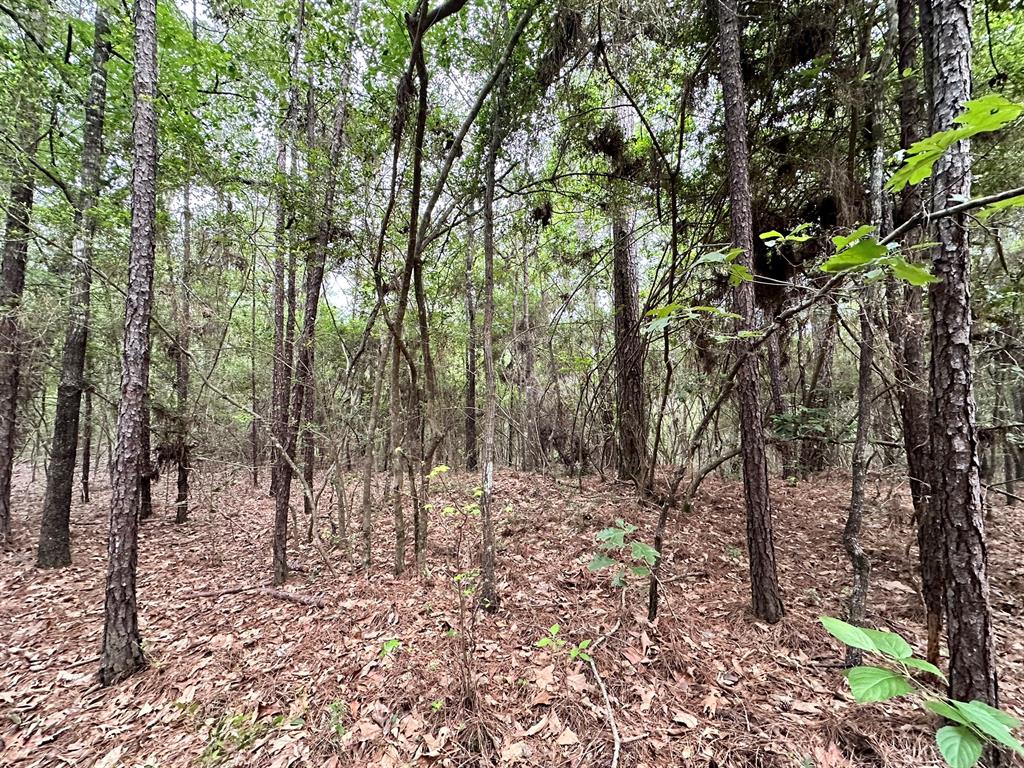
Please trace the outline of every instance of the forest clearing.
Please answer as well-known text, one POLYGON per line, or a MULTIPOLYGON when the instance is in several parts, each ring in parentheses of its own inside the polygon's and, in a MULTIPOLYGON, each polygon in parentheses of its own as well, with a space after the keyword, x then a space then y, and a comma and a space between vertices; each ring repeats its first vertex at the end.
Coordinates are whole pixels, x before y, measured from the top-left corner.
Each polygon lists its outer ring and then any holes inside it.
MULTIPOLYGON (((822 477, 778 489, 776 545, 787 599, 787 620, 772 627, 749 619, 743 547, 742 489, 736 481, 708 480, 689 517, 673 522, 666 546, 665 606, 653 627, 647 620, 646 582, 620 590, 587 568, 604 520, 633 520, 648 539, 654 522, 623 484, 586 480, 583 487, 513 471, 496 483, 498 555, 503 563, 501 613, 474 623, 468 663, 459 640, 466 627, 451 578, 472 566, 477 531, 466 532, 459 548, 459 519, 441 520, 431 537, 431 571, 423 580, 396 579, 385 562, 364 576, 337 550, 325 556, 306 543, 295 548, 289 593, 322 603, 312 607, 252 592, 268 582, 261 543, 269 538, 272 501, 227 473, 200 474, 192 520, 183 529, 164 513, 141 527, 139 601, 150 669, 126 686, 101 688, 93 673, 101 629, 104 493, 99 492, 74 529, 80 565, 38 576, 29 553, 4 559, 1 621, 14 629, 3 663, 3 763, 11 766, 88 765, 402 766, 475 764, 480 752, 503 766, 609 765, 614 744, 605 702, 587 663, 535 645, 557 623, 568 645, 605 639, 592 656, 613 707, 624 766, 704 765, 938 766, 928 715, 902 705, 859 709, 842 680, 842 651, 817 622, 818 615, 841 613, 848 566, 841 545, 843 479, 822 477), (466 706, 466 677, 475 691, 476 707, 466 706)), ((911 637, 924 636, 907 499, 882 488, 874 490, 865 541, 877 557, 869 623, 911 637)), ((999 507, 990 551, 993 603, 1001 631, 996 647, 1005 672, 1001 692, 1008 711, 1024 712, 1024 630, 1021 508, 999 507)), ((474 477, 453 475, 440 498, 471 499, 474 477)), ((383 549, 394 535, 386 524, 374 533, 383 549)))
POLYGON ((365 766, 512 766, 758 768, 1008 768, 1024 758, 1024 0, 169 0, 0 0, 0 659, 0 766, 102 768, 365 766))

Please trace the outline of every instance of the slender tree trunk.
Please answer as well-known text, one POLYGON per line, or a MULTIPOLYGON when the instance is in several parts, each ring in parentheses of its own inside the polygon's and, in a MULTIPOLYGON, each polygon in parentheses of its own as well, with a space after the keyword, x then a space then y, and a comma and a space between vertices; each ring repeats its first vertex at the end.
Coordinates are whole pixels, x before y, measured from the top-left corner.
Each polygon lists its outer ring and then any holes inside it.
MULTIPOLYGON (((763 419, 760 404, 756 354, 741 343, 737 351, 746 357, 739 373, 738 392, 747 524, 747 542, 750 570, 753 614, 761 619, 774 624, 783 617, 783 607, 776 569, 767 463, 764 448, 763 419)), ((725 109, 726 152, 728 161, 731 205, 731 225, 734 244, 742 250, 737 262, 753 270, 752 204, 749 177, 749 153, 747 145, 747 112, 741 68, 741 43, 736 0, 720 0, 717 4, 720 29, 721 77, 725 109)), ((752 330, 758 327, 752 282, 743 282, 735 290, 735 301, 741 329, 752 330)))
MULTIPOLYGON (((934 252, 934 272, 939 279, 930 286, 932 328, 931 393, 931 445, 935 486, 930 500, 942 531, 948 644, 950 656, 949 680, 951 697, 960 700, 978 699, 998 707, 998 685, 994 653, 978 448, 971 345, 970 258, 967 215, 963 214, 942 218, 937 225, 937 245, 934 252)), ((971 0, 931 0, 931 35, 936 42, 932 113, 935 130, 949 130, 971 94, 971 0)), ((968 141, 955 144, 937 161, 932 175, 934 211, 971 197, 971 155, 968 141)), ((994 752, 988 757, 991 766, 1000 762, 994 752)))
MULTIPOLYGON (((847 620, 854 625, 862 625, 864 621, 871 563, 860 541, 863 521, 865 488, 868 465, 867 451, 872 423, 874 389, 872 381, 872 369, 874 362, 874 336, 869 310, 866 305, 871 299, 866 295, 862 300, 860 311, 860 341, 857 398, 857 422, 852 461, 851 498, 843 534, 843 545, 850 560, 853 572, 853 581, 847 605, 847 620)), ((847 652, 847 664, 852 667, 861 664, 863 655, 861 650, 850 647, 847 652)))
POLYGON ((366 435, 366 463, 363 477, 361 507, 361 532, 363 547, 363 566, 368 569, 372 560, 372 514, 373 510, 372 497, 372 481, 376 465, 376 446, 384 375, 390 343, 381 339, 374 374, 374 382, 370 406, 370 413, 366 435))
POLYGON ((120 401, 118 413, 117 440, 113 472, 103 641, 100 663, 100 678, 104 686, 120 681, 145 665, 137 619, 136 584, 138 533, 138 491, 142 454, 143 413, 148 387, 149 340, 155 251, 157 140, 156 88, 157 78, 156 0, 136 0, 134 11, 135 31, 133 129, 132 217, 120 401))
POLYGON ((80 488, 81 486, 80 500, 84 503, 90 502, 90 480, 92 433, 92 393, 87 382, 84 394, 84 404, 81 418, 82 450, 80 488))
MULTIPOLYGON (((285 357, 286 289, 286 223, 287 209, 284 200, 286 193, 283 188, 278 188, 276 196, 273 278, 274 341, 272 371, 272 419, 274 438, 283 446, 285 440, 288 411, 288 394, 287 383, 290 360, 285 357)), ((287 144, 282 134, 278 138, 276 168, 279 178, 283 179, 287 171, 287 144)), ((275 457, 271 471, 270 495, 276 495, 278 480, 277 469, 278 463, 275 457)))
POLYGON ((481 499, 481 605, 488 611, 498 610, 499 602, 495 574, 495 550, 492 503, 495 459, 495 430, 497 399, 496 375, 493 344, 494 324, 494 260, 495 256, 494 223, 495 169, 501 142, 500 109, 504 90, 500 85, 489 129, 490 136, 485 163, 485 182, 483 202, 484 278, 484 308, 482 340, 485 374, 485 396, 482 462, 481 499))
POLYGON ((70 510, 78 441, 80 408, 83 389, 89 321, 93 241, 97 227, 95 207, 100 189, 106 95, 106 67, 110 51, 108 23, 102 7, 97 5, 94 27, 94 46, 90 83, 85 108, 81 177, 72 250, 74 258, 75 282, 71 292, 68 322, 63 351, 60 383, 58 388, 48 476, 43 508, 37 563, 40 568, 62 567, 71 564, 70 537, 70 510))
POLYGON ((475 282, 473 276, 475 223, 471 218, 467 225, 467 232, 465 261, 467 332, 465 372, 466 377, 465 392, 465 462, 467 470, 475 470, 478 465, 477 424, 477 343, 475 282))
POLYGON ((183 233, 183 253, 180 278, 180 288, 178 328, 178 348, 175 352, 175 388, 177 411, 175 458, 177 466, 175 516, 176 523, 185 523, 188 519, 190 457, 190 444, 188 404, 189 398, 191 319, 190 283, 192 266, 192 236, 191 185, 187 181, 184 192, 183 233))
MULTIPOLYGON (((148 386, 143 398, 141 437, 141 447, 139 465, 139 516, 140 520, 150 519, 153 515, 152 494, 152 481, 154 474, 154 465, 152 461, 151 438, 151 401, 148 386)), ((147 381, 150 364, 151 350, 147 347, 146 354, 147 381)))
MULTIPOLYGON (((11 540, 11 484, 17 439, 16 420, 21 377, 22 345, 19 319, 31 231, 30 224, 35 188, 35 177, 31 162, 39 142, 37 105, 32 94, 24 90, 20 95, 17 117, 18 132, 21 146, 28 156, 15 155, 8 203, 0 280, 0 547, 6 546, 11 540)), ((27 76, 23 82, 24 89, 37 87, 27 76)))

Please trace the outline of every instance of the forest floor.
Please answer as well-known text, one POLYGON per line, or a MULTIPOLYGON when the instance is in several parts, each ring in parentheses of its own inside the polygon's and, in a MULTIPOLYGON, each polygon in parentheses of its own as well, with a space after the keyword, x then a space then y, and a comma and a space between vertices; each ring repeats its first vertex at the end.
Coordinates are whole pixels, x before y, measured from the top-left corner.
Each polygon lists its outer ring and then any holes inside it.
MULTIPOLYGON (((4 646, 0 674, 0 766, 273 766, 612 766, 614 721, 620 744, 619 766, 938 766, 931 743, 935 720, 906 703, 856 706, 841 675, 842 649, 819 627, 819 614, 840 615, 850 575, 840 541, 848 491, 846 479, 825 477, 776 488, 776 542, 787 615, 772 627, 749 616, 741 485, 716 479, 707 481, 691 514, 670 524, 661 614, 654 626, 646 621, 646 584, 614 589, 607 572, 589 572, 597 532, 621 518, 639 526, 638 536, 650 543, 656 514, 640 507, 627 486, 585 478, 583 484, 503 471, 496 482, 500 610, 494 615, 465 616, 458 596, 476 552, 476 519, 458 512, 433 516, 426 576, 392 576, 393 531, 384 512, 374 534, 375 565, 370 574, 353 570, 343 550, 301 543, 292 549, 295 572, 285 590, 322 601, 320 608, 259 591, 270 574, 269 548, 272 502, 240 476, 199 474, 191 522, 175 526, 165 483, 156 486, 157 516, 142 525, 139 566, 140 620, 149 669, 107 690, 95 684, 101 634, 108 494, 101 489, 73 511, 74 567, 55 572, 36 571, 33 550, 42 488, 19 475, 14 493, 18 548, 0 560, 0 619, 4 646), (594 668, 569 653, 583 640, 592 640, 594 668), (535 645, 556 622, 565 645, 535 645)), ((907 501, 879 484, 868 517, 867 545, 873 564, 868 623, 900 632, 921 652, 922 611, 916 591, 907 501)), ((1003 704, 1020 716, 1024 704, 1024 513, 997 505, 988 530, 1003 704)), ((453 472, 434 485, 437 508, 470 504, 475 479, 453 472)))

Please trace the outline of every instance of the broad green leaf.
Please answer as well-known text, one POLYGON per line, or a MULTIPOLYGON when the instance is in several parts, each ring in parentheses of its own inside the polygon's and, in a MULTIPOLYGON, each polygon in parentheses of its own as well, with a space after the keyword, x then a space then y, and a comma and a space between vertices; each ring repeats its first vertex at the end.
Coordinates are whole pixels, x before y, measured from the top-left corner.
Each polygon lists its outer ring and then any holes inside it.
POLYGON ((912 692, 913 688, 910 682, 903 676, 886 669, 868 666, 850 668, 846 674, 854 699, 860 703, 881 701, 912 692))
POLYGON ((658 557, 658 552, 652 547, 642 542, 636 541, 630 542, 632 558, 642 560, 649 565, 653 565, 656 561, 658 557))
POLYGON ((875 231, 875 227, 869 224, 865 224, 860 226, 849 234, 836 236, 831 238, 834 245, 837 251, 841 251, 851 244, 858 240, 875 231))
POLYGON ((639 566, 635 566, 630 569, 632 573, 636 576, 640 578, 645 578, 651 576, 651 569, 646 567, 639 566))
POLYGON ((916 286, 923 286, 938 280, 939 279, 925 267, 908 262, 900 256, 893 256, 885 260, 886 265, 890 267, 895 277, 916 286))
POLYGON ((986 703, 979 700, 975 700, 969 703, 972 708, 988 712, 991 716, 1011 729, 1019 728, 1022 724, 1019 719, 1000 709, 994 708, 986 703))
POLYGON ((839 272, 864 266, 887 254, 887 248, 881 245, 872 237, 867 237, 853 245, 841 250, 825 262, 820 269, 826 272, 839 272))
POLYGON ((970 768, 975 765, 981 756, 983 747, 982 743, 974 733, 964 726, 946 726, 936 731, 936 740, 940 753, 951 768, 970 768))
POLYGON ((960 713, 976 728, 992 740, 1009 748, 1020 754, 1024 755, 1024 746, 1010 733, 1010 727, 1005 721, 1008 716, 995 716, 992 712, 992 708, 978 701, 966 702, 954 701, 953 704, 960 713))
POLYGON ((862 632, 872 641, 876 649, 881 653, 893 658, 905 660, 911 657, 913 652, 911 646, 900 636, 891 632, 866 628, 861 628, 862 632))
POLYGON ((595 572, 602 569, 617 564, 616 560, 610 557, 605 552, 597 552, 594 556, 588 566, 588 570, 595 572))
POLYGON ((776 230, 770 230, 770 231, 759 234, 760 239, 765 240, 783 239, 784 235, 780 232, 776 230))
POLYGON ((938 667, 925 660, 914 657, 902 659, 902 663, 910 667, 931 673, 941 679, 946 680, 945 676, 938 667))
POLYGON ((967 719, 954 707, 944 701, 938 700, 930 700, 923 703, 925 708, 941 717, 964 725, 968 724, 967 719))
POLYGON ((848 646, 872 652, 877 650, 873 641, 861 628, 835 618, 821 615, 820 620, 825 629, 832 635, 848 646))

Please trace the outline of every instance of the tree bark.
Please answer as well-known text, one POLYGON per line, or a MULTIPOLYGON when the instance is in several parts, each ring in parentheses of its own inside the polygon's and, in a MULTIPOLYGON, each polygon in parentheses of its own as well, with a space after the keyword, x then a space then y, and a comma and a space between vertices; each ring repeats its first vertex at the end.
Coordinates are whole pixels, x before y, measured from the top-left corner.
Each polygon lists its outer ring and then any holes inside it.
MULTIPOLYGON (((738 397, 747 524, 747 535, 753 614, 768 623, 776 622, 783 617, 783 605, 777 577, 772 524, 772 514, 757 373, 757 355, 750 349, 738 373, 738 397)), ((752 204, 749 175, 749 152, 747 144, 747 111, 741 67, 741 42, 736 0, 721 0, 717 3, 720 32, 721 78, 725 108, 725 133, 731 206, 731 223, 733 242, 742 251, 736 261, 753 271, 753 239, 752 204)), ((741 330, 758 329, 753 283, 745 280, 735 289, 735 304, 741 330)))
MULTIPOLYGON (((97 227, 95 208, 100 190, 106 98, 106 68, 110 50, 108 22, 103 8, 97 4, 94 26, 94 44, 89 91, 86 99, 80 184, 72 249, 74 259, 75 281, 70 295, 68 323, 63 350, 60 383, 58 387, 48 476, 43 508, 37 562, 39 568, 63 567, 71 564, 70 537, 70 511, 79 432, 80 409, 85 382, 86 353, 89 328, 93 243, 97 227)), ((88 480, 83 476, 83 495, 87 496, 88 480)), ((83 461, 83 475, 88 463, 83 461)))
POLYGON ((11 539, 11 484, 17 438, 16 421, 22 357, 20 326, 20 313, 31 230, 30 225, 35 189, 35 175, 32 164, 39 141, 37 104, 30 90, 38 86, 27 75, 23 80, 16 120, 21 147, 27 155, 16 154, 13 162, 0 276, 0 547, 6 547, 11 539))
POLYGON ((475 283, 473 275, 474 253, 474 222, 471 218, 467 225, 467 232, 465 260, 465 303, 467 318, 467 333, 465 371, 466 378, 464 416, 465 422, 465 461, 466 469, 471 471, 477 469, 478 463, 477 426, 477 341, 475 283))
POLYGON ((192 236, 191 184, 187 182, 184 191, 183 232, 183 250, 179 289, 178 346, 175 352, 175 390, 177 413, 175 456, 177 468, 175 510, 175 523, 182 524, 188 521, 190 454, 189 416, 188 411, 190 369, 191 309, 190 286, 192 263, 192 236))
MULTIPOLYGON (((938 223, 933 266, 938 279, 930 288, 932 329, 931 392, 931 445, 934 487, 930 502, 942 531, 948 644, 950 657, 949 677, 950 695, 957 700, 980 700, 998 707, 998 685, 994 653, 981 488, 971 345, 970 257, 967 215, 943 217, 938 223)), ((934 130, 949 130, 971 94, 971 0, 931 0, 931 30, 935 60, 932 112, 934 130)), ((971 156, 969 142, 963 141, 950 148, 936 163, 932 178, 932 210, 940 210, 971 196, 971 156)), ((999 761, 994 752, 988 759, 993 766, 999 761)))
POLYGON ((134 10, 134 67, 132 208, 128 282, 126 303, 120 402, 118 411, 117 444, 114 459, 104 614, 105 618, 99 677, 104 685, 115 683, 129 676, 145 664, 138 624, 136 596, 139 473, 142 463, 143 414, 149 377, 149 342, 155 250, 157 142, 156 84, 157 80, 156 0, 136 0, 134 10))

